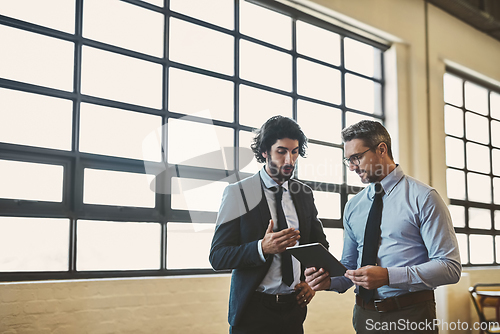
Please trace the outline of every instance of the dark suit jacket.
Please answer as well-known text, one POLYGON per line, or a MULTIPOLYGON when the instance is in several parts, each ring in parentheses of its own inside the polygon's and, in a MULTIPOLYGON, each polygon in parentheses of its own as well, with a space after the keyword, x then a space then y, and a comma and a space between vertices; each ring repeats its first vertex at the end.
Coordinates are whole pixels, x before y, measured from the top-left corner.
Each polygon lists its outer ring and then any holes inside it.
MULTIPOLYGON (((264 263, 261 259, 258 250, 258 241, 264 237, 271 217, 267 201, 264 194, 259 173, 229 186, 225 189, 210 252, 210 263, 215 270, 233 269, 231 282, 228 319, 231 326, 237 325, 252 293, 257 289, 269 269, 273 257, 269 255, 264 263)), ((289 187, 299 220, 300 244, 319 242, 328 248, 328 244, 320 221, 317 217, 317 212, 310 187, 296 180, 289 179, 289 187)), ((304 268, 302 268, 302 277, 304 268)))

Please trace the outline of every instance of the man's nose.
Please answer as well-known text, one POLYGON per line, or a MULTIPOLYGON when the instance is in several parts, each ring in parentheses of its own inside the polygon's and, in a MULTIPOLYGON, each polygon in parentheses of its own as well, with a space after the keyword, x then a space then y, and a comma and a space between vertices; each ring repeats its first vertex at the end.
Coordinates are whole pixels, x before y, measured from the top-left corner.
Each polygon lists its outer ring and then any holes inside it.
POLYGON ((285 164, 291 164, 292 162, 292 156, 290 152, 288 152, 287 154, 286 152, 285 159, 285 164))
POLYGON ((359 165, 355 165, 354 163, 350 162, 349 165, 349 167, 348 167, 350 171, 354 171, 358 169, 359 167, 359 165))

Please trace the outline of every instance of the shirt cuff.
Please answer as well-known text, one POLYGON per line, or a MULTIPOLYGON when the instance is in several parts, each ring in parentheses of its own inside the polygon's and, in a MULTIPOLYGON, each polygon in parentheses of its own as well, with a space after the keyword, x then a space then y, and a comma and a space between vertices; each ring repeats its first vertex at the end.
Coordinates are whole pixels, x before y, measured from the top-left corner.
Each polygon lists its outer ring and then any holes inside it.
POLYGON ((408 283, 408 279, 406 267, 389 267, 391 268, 387 268, 388 272, 389 284, 390 287, 395 288, 405 289, 408 283))
POLYGON ((259 240, 258 241, 258 245, 257 243, 258 249, 258 251, 261 259, 264 263, 266 261, 265 257, 263 253, 262 246, 262 239, 261 239, 259 240))

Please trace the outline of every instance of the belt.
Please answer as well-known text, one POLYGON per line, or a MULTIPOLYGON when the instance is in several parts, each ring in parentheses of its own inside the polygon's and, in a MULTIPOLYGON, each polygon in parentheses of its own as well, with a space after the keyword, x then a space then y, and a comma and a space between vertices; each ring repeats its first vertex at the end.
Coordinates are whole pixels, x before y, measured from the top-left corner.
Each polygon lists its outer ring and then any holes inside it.
POLYGON ((269 294, 255 291, 252 297, 252 298, 259 301, 263 301, 271 303, 280 304, 286 304, 297 303, 297 298, 296 300, 297 292, 294 292, 290 294, 269 294))
POLYGON ((377 311, 380 312, 389 312, 397 310, 413 305, 432 300, 434 300, 434 294, 433 290, 425 290, 421 291, 413 292, 397 296, 384 299, 376 300, 372 300, 367 303, 358 295, 356 295, 356 304, 364 309, 377 311))

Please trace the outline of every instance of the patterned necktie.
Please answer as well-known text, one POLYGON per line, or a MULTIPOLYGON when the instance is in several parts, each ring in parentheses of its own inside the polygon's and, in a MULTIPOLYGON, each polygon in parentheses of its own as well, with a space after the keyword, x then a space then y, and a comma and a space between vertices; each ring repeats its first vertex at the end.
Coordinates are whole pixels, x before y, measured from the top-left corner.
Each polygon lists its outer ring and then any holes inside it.
MULTIPOLYGON (((380 183, 375 183, 375 195, 368 217, 365 229, 364 241, 362 257, 361 267, 368 265, 376 265, 381 229, 380 229, 383 205, 382 199, 384 192, 380 183)), ((360 286, 359 289, 359 294, 367 304, 374 296, 376 290, 368 290, 360 286)))
MULTIPOLYGON (((293 274, 291 254, 284 252, 281 255, 282 264, 281 262, 282 280, 286 285, 291 286, 294 280, 293 274)), ((278 223, 278 228, 280 231, 284 229, 289 228, 288 227, 282 205, 282 200, 283 188, 280 186, 278 190, 275 194, 277 215, 278 223)))

